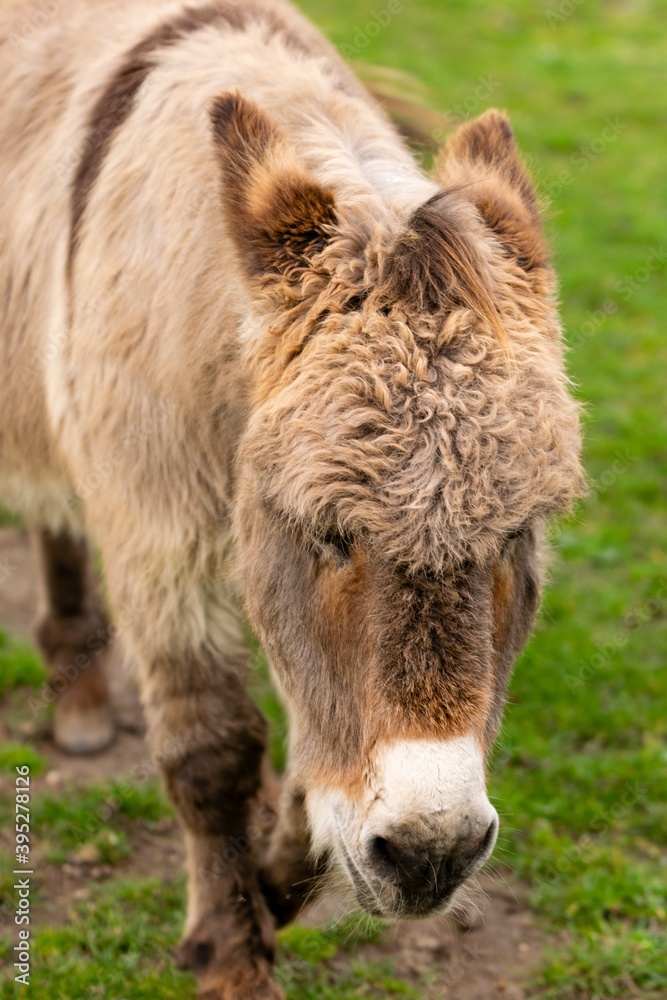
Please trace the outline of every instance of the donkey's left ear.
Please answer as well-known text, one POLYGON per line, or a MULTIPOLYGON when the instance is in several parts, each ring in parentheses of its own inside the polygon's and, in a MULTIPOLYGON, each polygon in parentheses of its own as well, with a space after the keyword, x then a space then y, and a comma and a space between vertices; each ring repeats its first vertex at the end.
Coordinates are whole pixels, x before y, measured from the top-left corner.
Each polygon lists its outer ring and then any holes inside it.
POLYGON ((288 140, 276 124, 253 103, 237 94, 227 93, 216 100, 211 111, 214 138, 223 173, 222 195, 231 232, 249 277, 261 281, 269 276, 297 281, 303 269, 309 267, 314 256, 324 248, 336 223, 334 195, 317 182, 300 163, 288 140))
POLYGON ((538 198, 527 172, 521 162, 510 123, 505 114, 491 108, 476 119, 462 125, 449 140, 436 165, 436 180, 447 189, 472 202, 486 223, 525 272, 535 278, 549 266, 549 254, 542 230, 538 198))

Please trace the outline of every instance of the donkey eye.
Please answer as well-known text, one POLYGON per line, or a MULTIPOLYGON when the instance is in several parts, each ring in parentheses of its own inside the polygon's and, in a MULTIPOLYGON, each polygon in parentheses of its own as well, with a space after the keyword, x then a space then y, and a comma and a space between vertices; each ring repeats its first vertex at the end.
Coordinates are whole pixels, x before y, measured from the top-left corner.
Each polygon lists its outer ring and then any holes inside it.
POLYGON ((347 562, 351 558, 352 540, 349 535, 341 533, 338 530, 332 529, 325 534, 321 541, 321 548, 324 554, 331 554, 337 557, 341 561, 347 562))
POLYGON ((347 313, 359 311, 361 310, 366 299, 366 295, 360 294, 358 295, 354 295, 345 303, 344 310, 347 313))
POLYGON ((501 554, 503 556, 507 555, 513 546, 513 543, 518 539, 524 537, 528 528, 524 525, 512 531, 505 536, 501 554))

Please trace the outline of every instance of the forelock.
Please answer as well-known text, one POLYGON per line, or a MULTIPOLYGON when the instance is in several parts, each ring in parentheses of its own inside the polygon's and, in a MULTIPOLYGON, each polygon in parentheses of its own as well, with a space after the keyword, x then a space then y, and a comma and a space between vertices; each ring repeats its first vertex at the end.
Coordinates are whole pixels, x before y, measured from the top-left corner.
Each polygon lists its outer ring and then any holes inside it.
POLYGON ((380 312, 370 303, 352 316, 329 315, 290 366, 281 383, 252 417, 245 444, 261 495, 286 515, 311 524, 315 530, 337 524, 349 531, 364 533, 384 556, 412 567, 437 566, 449 559, 484 558, 502 535, 535 516, 567 509, 582 490, 577 406, 569 395, 558 338, 544 334, 520 308, 512 310, 511 357, 475 311, 462 306, 441 317, 425 316, 416 324, 400 307, 380 312))

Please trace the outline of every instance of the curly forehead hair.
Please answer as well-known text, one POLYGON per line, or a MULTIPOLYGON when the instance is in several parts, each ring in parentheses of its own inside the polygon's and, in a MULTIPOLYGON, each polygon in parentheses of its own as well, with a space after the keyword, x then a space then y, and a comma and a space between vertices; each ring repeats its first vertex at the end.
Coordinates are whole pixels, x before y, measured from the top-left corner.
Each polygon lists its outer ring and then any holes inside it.
POLYGON ((504 534, 531 519, 567 509, 582 490, 578 410, 564 373, 555 310, 536 303, 527 279, 517 274, 517 266, 487 235, 479 234, 479 247, 467 247, 461 256, 479 260, 496 292, 494 301, 475 299, 475 286, 460 287, 461 278, 429 270, 427 257, 433 246, 417 243, 410 228, 389 246, 366 253, 362 283, 338 282, 336 295, 323 293, 316 307, 273 334, 281 340, 280 362, 271 350, 270 393, 254 413, 245 444, 264 497, 285 515, 324 531, 332 526, 366 535, 386 556, 416 568, 488 553, 504 534), (371 270, 377 271, 376 285, 364 298, 362 290, 371 270), (409 261, 408 247, 418 260, 409 261), (506 335, 498 337, 498 322, 506 335))
POLYGON ((222 101, 216 119, 230 214, 247 271, 262 289, 267 316, 262 335, 252 341, 255 395, 240 457, 261 496, 280 516, 322 532, 335 528, 365 535, 386 557, 416 569, 489 554, 504 536, 533 518, 567 509, 583 489, 578 411, 564 370, 553 273, 541 229, 537 200, 519 158, 505 117, 493 111, 456 132, 435 171, 441 189, 417 207, 386 205, 371 194, 337 198, 296 160, 284 135, 237 96, 222 101))

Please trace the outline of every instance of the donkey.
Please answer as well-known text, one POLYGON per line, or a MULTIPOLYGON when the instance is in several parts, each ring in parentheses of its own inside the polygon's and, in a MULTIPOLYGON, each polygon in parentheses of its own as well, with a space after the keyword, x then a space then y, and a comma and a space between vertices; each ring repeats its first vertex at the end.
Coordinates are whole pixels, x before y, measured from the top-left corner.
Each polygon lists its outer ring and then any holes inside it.
POLYGON ((539 600, 545 519, 569 508, 582 489, 578 411, 564 370, 554 274, 542 232, 538 202, 504 115, 492 110, 458 128, 427 178, 377 104, 315 29, 283 1, 71 0, 61 5, 5 0, 1 12, 4 91, 0 148, 0 353, 0 496, 33 528, 43 566, 44 590, 37 635, 55 691, 55 742, 76 753, 100 749, 113 735, 103 673, 110 629, 90 565, 89 540, 100 551, 109 606, 121 622, 139 677, 150 745, 186 834, 190 899, 179 959, 199 975, 202 993, 213 1000, 283 996, 271 973, 275 926, 295 915, 314 876, 328 870, 347 882, 361 908, 386 917, 415 917, 447 909, 460 885, 490 856, 499 821, 485 791, 485 760, 498 729, 508 674, 528 635, 539 600), (266 723, 245 689, 246 656, 241 608, 259 636, 290 718, 290 761, 269 845, 260 835, 271 778, 266 763, 266 723))

